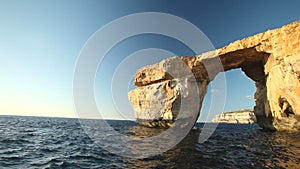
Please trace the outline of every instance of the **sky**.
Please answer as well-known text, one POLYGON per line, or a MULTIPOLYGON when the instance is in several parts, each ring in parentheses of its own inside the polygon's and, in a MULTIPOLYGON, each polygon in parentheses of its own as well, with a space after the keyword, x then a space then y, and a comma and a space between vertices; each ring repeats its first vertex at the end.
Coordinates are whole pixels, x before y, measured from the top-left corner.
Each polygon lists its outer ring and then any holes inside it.
MULTIPOLYGON (((267 0, 242 1, 236 0, 229 1, 201 0, 184 1, 172 0, 161 1, 157 0, 104 0, 100 1, 94 0, 0 0, 0 115, 50 116, 61 117, 77 117, 73 97, 73 81, 77 60, 85 44, 95 32, 118 18, 132 14, 143 12, 161 12, 177 16, 184 19, 193 24, 205 34, 216 49, 222 47, 233 41, 247 37, 251 35, 284 25, 300 19, 300 1, 294 0, 281 1, 267 0)), ((105 56, 98 68, 95 78, 94 96, 102 118, 115 119, 134 119, 132 110, 114 106, 116 101, 121 105, 128 105, 128 99, 117 95, 112 99, 112 90, 124 87, 118 80, 112 86, 112 76, 119 77, 115 72, 120 65, 136 52, 144 49, 162 49, 176 55, 190 56, 196 54, 184 44, 167 36, 151 34, 143 34, 128 38, 116 44, 105 56)), ((255 90, 254 82, 250 79, 240 70, 236 69, 225 73, 226 81, 226 100, 224 104, 224 111, 231 111, 241 109, 252 109, 254 105, 253 97, 255 90)), ((201 118, 205 119, 210 107, 219 106, 219 103, 211 103, 211 95, 219 91, 210 87, 201 111, 201 118)), ((155 50, 153 55, 146 58, 138 58, 144 62, 135 64, 140 65, 152 64, 164 58, 172 56, 166 51, 164 56, 155 55, 155 50)), ((87 113, 86 118, 98 118, 98 116, 87 113)), ((133 88, 130 84, 125 84, 127 89, 124 93, 133 88)), ((122 69, 131 69, 130 64, 122 69)), ((109 37, 103 41, 110 41, 109 37)), ((132 81, 132 77, 126 81, 132 81)), ((163 52, 158 50, 158 54, 163 52)))

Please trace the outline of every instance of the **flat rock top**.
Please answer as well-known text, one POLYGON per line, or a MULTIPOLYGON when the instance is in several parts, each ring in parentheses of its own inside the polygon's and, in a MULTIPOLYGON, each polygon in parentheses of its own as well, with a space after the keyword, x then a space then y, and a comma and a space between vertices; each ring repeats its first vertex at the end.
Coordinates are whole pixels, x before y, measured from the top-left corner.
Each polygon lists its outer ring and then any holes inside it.
MULTIPOLYGON (((196 79, 205 79, 211 81, 219 72, 241 67, 249 77, 255 81, 260 80, 265 75, 261 68, 270 54, 273 54, 275 60, 279 60, 284 57, 299 51, 300 41, 300 21, 296 21, 283 27, 271 30, 233 42, 222 48, 195 56, 183 57, 179 58, 190 68, 196 79)), ((143 67, 137 71, 134 82, 136 86, 143 86, 167 80, 173 79, 174 75, 170 75, 174 67, 175 63, 178 64, 177 57, 160 61, 162 62, 152 65, 143 67)), ((176 68, 181 70, 179 76, 186 76, 188 73, 181 71, 185 68, 181 67, 176 68)))

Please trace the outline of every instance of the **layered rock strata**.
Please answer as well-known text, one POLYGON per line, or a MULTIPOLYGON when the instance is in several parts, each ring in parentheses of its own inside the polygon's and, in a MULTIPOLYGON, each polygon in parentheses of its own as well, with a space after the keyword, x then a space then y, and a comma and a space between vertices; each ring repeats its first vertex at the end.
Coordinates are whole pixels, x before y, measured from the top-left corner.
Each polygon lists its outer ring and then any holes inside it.
POLYGON ((217 123, 225 123, 242 124, 253 124, 257 122, 256 117, 253 111, 247 110, 238 110, 240 111, 229 112, 223 113, 215 116, 212 120, 212 122, 217 123))
POLYGON ((169 127, 177 120, 183 105, 187 108, 186 104, 193 107, 187 111, 194 111, 187 116, 193 118, 197 118, 201 109, 201 105, 207 90, 207 86, 219 72, 240 68, 244 71, 246 75, 254 81, 257 89, 254 97, 256 103, 254 110, 257 119, 257 123, 264 129, 269 130, 277 130, 300 131, 300 20, 288 25, 243 39, 234 42, 225 47, 196 56, 184 57, 175 57, 161 61, 160 63, 144 67, 137 71, 134 82, 137 88, 129 92, 129 98, 135 110, 137 121, 146 126, 153 126, 169 127), (198 90, 189 90, 191 86, 197 86, 198 90), (199 97, 194 102, 195 94, 199 97))

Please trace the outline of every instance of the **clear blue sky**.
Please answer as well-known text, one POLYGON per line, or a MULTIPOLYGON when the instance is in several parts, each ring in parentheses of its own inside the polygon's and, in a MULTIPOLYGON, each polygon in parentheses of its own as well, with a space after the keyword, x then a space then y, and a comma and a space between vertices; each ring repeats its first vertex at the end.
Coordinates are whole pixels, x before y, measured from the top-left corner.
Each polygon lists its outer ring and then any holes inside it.
MULTIPOLYGON (((216 48, 222 47, 233 41, 289 23, 300 19, 300 1, 269 1, 242 1, 238 0, 232 1, 197 0, 189 1, 165 0, 147 0, 143 1, 137 0, 104 0, 100 1, 94 0, 25 0, 0 0, 0 114, 13 115, 53 116, 76 117, 73 101, 72 86, 73 74, 77 58, 81 49, 90 36, 104 25, 122 16, 139 12, 163 12, 179 16, 194 24, 205 33, 216 48)), ((95 93, 97 104, 104 104, 102 114, 106 118, 122 118, 114 110, 110 97, 110 88, 109 84, 115 68, 125 57, 138 50, 146 48, 160 48, 171 51, 177 55, 189 55, 193 54, 183 45, 167 37, 152 35, 146 35, 130 38, 120 43, 108 53, 98 74, 95 82, 96 86, 95 93)), ((254 104, 253 95, 255 91, 254 83, 250 80, 239 70, 234 70, 226 73, 227 83, 227 97, 224 111, 229 111, 244 108, 252 108, 254 104)), ((209 95, 205 100, 202 112, 206 112, 209 107, 209 95)))

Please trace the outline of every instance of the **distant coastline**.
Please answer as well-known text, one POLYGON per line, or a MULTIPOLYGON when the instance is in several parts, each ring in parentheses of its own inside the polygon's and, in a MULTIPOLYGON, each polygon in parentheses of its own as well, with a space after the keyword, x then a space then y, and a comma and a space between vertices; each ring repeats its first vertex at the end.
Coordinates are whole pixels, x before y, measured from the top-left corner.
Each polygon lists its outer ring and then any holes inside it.
POLYGON ((212 120, 213 123, 222 123, 239 124, 253 124, 257 122, 256 117, 253 111, 254 110, 245 109, 241 109, 243 110, 240 110, 228 112, 223 113, 215 116, 212 120))

